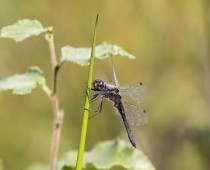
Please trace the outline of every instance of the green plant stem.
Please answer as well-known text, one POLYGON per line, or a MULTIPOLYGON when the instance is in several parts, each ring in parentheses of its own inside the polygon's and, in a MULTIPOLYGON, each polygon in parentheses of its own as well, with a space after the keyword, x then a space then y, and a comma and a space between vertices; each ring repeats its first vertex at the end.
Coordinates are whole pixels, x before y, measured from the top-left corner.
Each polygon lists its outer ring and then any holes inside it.
POLYGON ((57 78, 57 74, 56 70, 57 66, 57 62, 55 49, 54 40, 53 29, 51 26, 47 31, 45 37, 48 42, 50 51, 51 65, 53 81, 53 92, 50 97, 51 99, 54 117, 53 128, 52 142, 50 159, 49 168, 51 170, 55 170, 56 168, 56 166, 58 151, 60 139, 61 129, 63 121, 63 112, 61 112, 59 106, 59 101, 56 92, 57 81, 55 81, 57 78), (55 73, 56 71, 56 75, 55 73))
POLYGON ((85 106, 83 118, 81 133, 80 142, 78 153, 76 166, 76 170, 81 170, 82 168, 82 163, 84 154, 85 146, 86 136, 87 132, 87 128, 89 115, 89 111, 86 109, 89 109, 89 105, 90 105, 89 101, 90 91, 92 83, 94 59, 95 54, 96 38, 96 32, 98 20, 98 16, 97 14, 95 25, 93 38, 92 47, 91 55, 90 59, 90 63, 88 76, 88 80, 86 93, 87 93, 85 100, 85 106))

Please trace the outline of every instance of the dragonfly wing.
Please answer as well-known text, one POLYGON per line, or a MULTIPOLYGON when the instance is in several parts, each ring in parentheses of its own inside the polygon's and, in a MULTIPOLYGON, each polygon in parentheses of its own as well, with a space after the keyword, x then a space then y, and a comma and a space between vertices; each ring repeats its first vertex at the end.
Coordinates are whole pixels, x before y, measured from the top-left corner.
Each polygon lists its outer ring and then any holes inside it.
POLYGON ((147 123, 148 122, 148 118, 147 114, 145 110, 135 105, 133 105, 127 102, 128 101, 123 101, 123 105, 124 107, 125 113, 127 120, 128 121, 130 125, 135 126, 141 126, 147 123))
MULTIPOLYGON (((133 105, 127 102, 127 101, 123 101, 122 100, 124 109, 126 117, 126 118, 129 124, 133 126, 141 126, 147 123, 148 122, 148 118, 147 114, 145 110, 135 105, 133 105)), ((121 115, 118 110, 118 109, 114 107, 114 109, 115 113, 119 116, 121 116, 121 115)))
POLYGON ((127 96, 133 100, 139 103, 144 99, 147 94, 147 88, 141 83, 131 86, 121 86, 119 87, 119 91, 122 96, 124 95, 127 96))
POLYGON ((114 113, 115 111, 116 115, 119 115, 117 116, 121 117, 121 114, 120 114, 118 109, 113 105, 114 113))
MULTIPOLYGON (((147 90, 145 86, 141 83, 131 86, 124 86, 120 87, 115 73, 113 57, 111 57, 112 61, 112 69, 114 81, 116 86, 120 88, 119 89, 120 94, 127 96, 137 102, 141 102, 143 100, 147 93, 147 90)), ((145 124, 146 122, 147 124, 148 118, 147 113, 142 109, 139 107, 131 104, 123 100, 122 101, 126 117, 129 124, 133 126, 140 126, 145 124)), ((121 115, 116 107, 114 107, 114 110, 117 115, 121 117, 121 115)))
POLYGON ((116 76, 114 65, 113 56, 111 56, 112 62, 112 70, 113 74, 114 82, 117 87, 119 87, 119 83, 116 76))

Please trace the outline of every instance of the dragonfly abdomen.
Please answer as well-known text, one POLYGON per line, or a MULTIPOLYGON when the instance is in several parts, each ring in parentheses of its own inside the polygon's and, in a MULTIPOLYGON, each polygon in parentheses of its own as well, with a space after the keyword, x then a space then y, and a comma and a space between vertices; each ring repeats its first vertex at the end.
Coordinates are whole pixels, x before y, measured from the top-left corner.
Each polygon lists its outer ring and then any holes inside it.
POLYGON ((116 104, 114 105, 118 110, 121 115, 122 119, 126 129, 128 136, 129 139, 132 145, 132 146, 136 148, 136 144, 135 139, 132 132, 127 120, 126 117, 123 105, 121 101, 119 102, 119 101, 114 103, 116 104))

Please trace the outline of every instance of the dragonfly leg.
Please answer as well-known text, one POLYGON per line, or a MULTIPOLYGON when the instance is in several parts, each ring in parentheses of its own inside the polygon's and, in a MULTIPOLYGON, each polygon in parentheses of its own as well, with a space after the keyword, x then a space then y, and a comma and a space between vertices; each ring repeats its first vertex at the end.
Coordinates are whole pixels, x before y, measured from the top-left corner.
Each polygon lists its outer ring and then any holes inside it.
POLYGON ((95 110, 90 110, 97 113, 89 117, 89 119, 90 119, 96 116, 100 113, 101 113, 102 109, 103 102, 103 98, 101 98, 97 109, 95 110))
POLYGON ((99 104, 98 108, 99 110, 99 114, 102 110, 103 100, 103 98, 101 98, 99 104))
POLYGON ((89 119, 90 119, 96 116, 100 113, 101 113, 103 102, 103 98, 101 98, 99 104, 98 103, 98 108, 95 110, 88 109, 91 111, 97 113, 93 115, 88 118, 89 119))
POLYGON ((93 96, 90 100, 92 102, 97 99, 100 95, 100 93, 98 93, 94 95, 93 96))
POLYGON ((91 90, 87 85, 87 81, 85 84, 85 93, 90 99, 91 90))
POLYGON ((84 109, 90 111, 90 112, 94 112, 96 113, 88 118, 90 119, 96 116, 100 113, 101 113, 103 102, 103 98, 101 98, 97 109, 96 110, 84 108, 83 106, 84 109))
POLYGON ((95 112, 96 113, 88 118, 89 119, 90 119, 96 116, 100 113, 101 113, 103 102, 103 98, 101 98, 97 109, 96 110, 84 108, 86 110, 87 110, 91 112, 95 112))
POLYGON ((102 96, 99 102, 99 104, 96 110, 85 108, 83 106, 84 109, 92 112, 100 113, 102 109, 103 100, 102 96))

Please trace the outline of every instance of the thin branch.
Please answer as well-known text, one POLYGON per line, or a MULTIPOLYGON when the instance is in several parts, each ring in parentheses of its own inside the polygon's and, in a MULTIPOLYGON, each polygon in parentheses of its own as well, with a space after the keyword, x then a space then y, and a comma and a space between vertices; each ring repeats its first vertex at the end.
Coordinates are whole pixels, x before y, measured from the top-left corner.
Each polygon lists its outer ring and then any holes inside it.
POLYGON ((56 67, 57 63, 56 54, 54 42, 53 27, 49 27, 47 30, 47 34, 46 32, 45 37, 48 42, 50 51, 51 63, 52 72, 54 72, 54 68, 56 67))
POLYGON ((42 88, 45 93, 46 93, 49 98, 51 98, 51 92, 49 88, 47 87, 49 86, 44 85, 42 88))
MULTIPOLYGON (((63 113, 64 112, 60 111, 58 98, 56 93, 57 81, 57 75, 58 71, 60 68, 57 63, 55 48, 54 41, 53 28, 51 27, 49 28, 48 28, 47 32, 45 35, 46 40, 48 41, 50 53, 51 62, 51 66, 53 81, 53 92, 51 95, 51 99, 54 117, 53 129, 52 142, 51 150, 50 161, 49 169, 51 170, 55 170, 56 168, 56 166, 58 151, 60 139, 61 130, 63 119, 63 113)), ((46 92, 48 93, 47 90, 46 92)))

